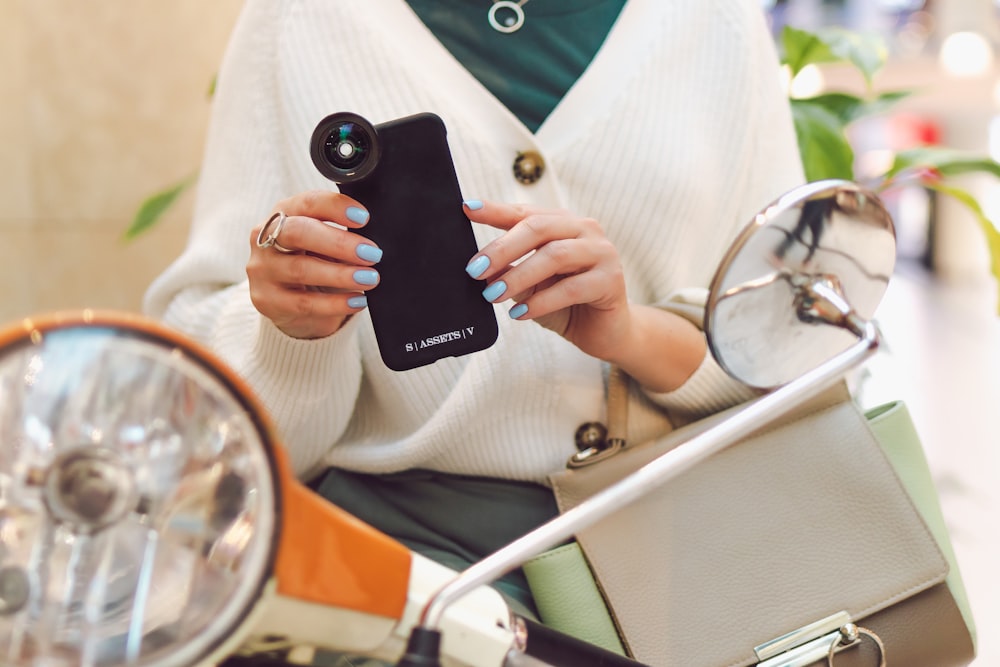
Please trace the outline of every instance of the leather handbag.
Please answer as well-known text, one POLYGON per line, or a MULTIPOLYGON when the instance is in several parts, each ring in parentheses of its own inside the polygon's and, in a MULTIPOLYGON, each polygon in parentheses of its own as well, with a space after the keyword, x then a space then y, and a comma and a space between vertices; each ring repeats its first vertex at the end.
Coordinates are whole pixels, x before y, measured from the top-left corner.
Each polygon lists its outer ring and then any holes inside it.
MULTIPOLYGON (((707 459, 662 487, 578 534, 577 541, 534 559, 524 566, 544 623, 654 666, 715 667, 802 665, 940 667, 967 665, 975 655, 974 625, 921 445, 903 403, 889 404, 864 415, 842 383, 765 428, 707 459)), ((625 447, 589 466, 577 461, 550 479, 562 512, 730 415, 737 407, 647 442, 625 447)))

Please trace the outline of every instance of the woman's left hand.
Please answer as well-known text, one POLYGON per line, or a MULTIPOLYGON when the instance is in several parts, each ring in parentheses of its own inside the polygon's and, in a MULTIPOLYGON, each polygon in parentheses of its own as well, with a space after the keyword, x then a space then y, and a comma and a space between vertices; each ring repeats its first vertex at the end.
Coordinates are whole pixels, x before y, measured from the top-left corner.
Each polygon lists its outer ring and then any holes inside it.
POLYGON ((669 392, 681 386, 697 369, 707 354, 704 334, 690 322, 666 310, 628 302, 624 274, 619 254, 596 220, 566 211, 487 202, 466 201, 466 211, 471 220, 507 231, 471 258, 466 270, 472 276, 489 282, 483 294, 488 301, 514 300, 509 312, 514 319, 535 321, 563 336, 589 355, 617 365, 650 391, 669 392))
POLYGON ((505 234, 492 242, 471 258, 467 270, 471 276, 489 282, 483 296, 491 303, 513 298, 514 304, 509 311, 511 317, 520 320, 531 319, 561 335, 591 356, 611 361, 630 334, 630 312, 622 266, 617 250, 605 235, 597 220, 576 215, 568 211, 486 202, 466 201, 466 212, 473 221, 506 230, 505 234))

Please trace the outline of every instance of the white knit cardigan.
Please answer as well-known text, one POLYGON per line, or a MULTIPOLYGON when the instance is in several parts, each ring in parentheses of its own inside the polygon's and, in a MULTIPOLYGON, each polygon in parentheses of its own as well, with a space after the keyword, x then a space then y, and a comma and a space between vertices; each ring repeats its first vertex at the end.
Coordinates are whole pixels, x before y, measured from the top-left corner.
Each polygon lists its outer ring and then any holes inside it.
MULTIPOLYGON (((604 417, 604 365, 537 324, 510 320, 507 303, 498 305, 499 341, 489 350, 402 373, 390 371, 381 362, 366 312, 354 317, 338 333, 321 340, 295 340, 284 335, 251 306, 245 272, 250 232, 280 199, 307 189, 334 187, 317 173, 309 158, 309 137, 318 120, 336 110, 352 110, 376 122, 428 110, 443 117, 465 197, 563 207, 598 219, 622 256, 631 301, 662 305, 679 296, 703 294, 727 245, 756 211, 802 180, 793 130, 772 43, 756 0, 629 0, 593 62, 534 136, 455 60, 402 0, 247 0, 220 70, 189 246, 147 292, 146 311, 206 343, 248 381, 271 414, 299 475, 330 465, 377 473, 419 467, 449 472, 542 482, 573 453, 577 426, 604 417), (538 183, 524 186, 513 179, 511 165, 517 153, 538 150, 548 167, 538 183)), ((731 405, 748 395, 707 357, 692 379, 670 394, 633 393, 630 426, 633 439, 669 429, 668 415, 687 419, 731 405)), ((480 247, 496 236, 496 230, 476 225, 480 247)))

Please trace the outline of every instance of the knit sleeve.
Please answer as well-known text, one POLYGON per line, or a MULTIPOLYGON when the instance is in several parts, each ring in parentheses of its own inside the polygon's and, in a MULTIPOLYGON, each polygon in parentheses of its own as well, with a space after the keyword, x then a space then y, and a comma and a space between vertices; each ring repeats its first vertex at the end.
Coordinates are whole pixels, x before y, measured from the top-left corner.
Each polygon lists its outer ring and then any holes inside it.
MULTIPOLYGON (((709 350, 693 374, 678 388, 670 392, 644 392, 647 398, 670 414, 675 426, 713 413, 749 400, 757 395, 756 391, 728 375, 717 362, 709 350)), ((684 318, 701 328, 703 323, 707 289, 688 289, 679 291, 657 306, 684 318)))
POLYGON ((345 429, 360 387, 361 368, 357 329, 362 316, 355 316, 337 333, 323 340, 296 340, 285 335, 253 308, 246 273, 253 226, 264 220, 278 201, 299 191, 287 162, 288 147, 283 146, 283 113, 278 98, 280 62, 277 47, 286 3, 252 0, 245 5, 232 34, 219 73, 187 248, 147 290, 143 310, 206 344, 248 382, 271 415, 281 437, 288 445, 295 469, 301 473, 316 464, 345 429))

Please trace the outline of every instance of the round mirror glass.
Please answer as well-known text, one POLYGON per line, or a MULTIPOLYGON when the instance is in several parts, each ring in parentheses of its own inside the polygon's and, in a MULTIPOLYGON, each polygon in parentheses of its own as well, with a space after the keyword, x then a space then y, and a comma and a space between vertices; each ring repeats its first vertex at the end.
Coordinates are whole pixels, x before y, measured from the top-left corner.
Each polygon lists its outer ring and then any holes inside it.
POLYGON ((121 324, 80 323, 48 327, 25 327, 0 338, 0 664, 11 666, 191 665, 200 662, 243 621, 269 575, 274 551, 277 492, 269 445, 237 390, 200 357, 155 333, 121 324))
POLYGON ((877 196, 854 183, 842 181, 820 181, 793 190, 759 213, 743 230, 722 261, 713 280, 706 311, 705 329, 713 356, 730 375, 751 386, 767 389, 778 387, 819 366, 857 342, 859 336, 849 328, 803 315, 803 286, 819 284, 836 291, 857 317, 870 320, 885 292, 895 264, 895 234, 892 219, 877 196))

